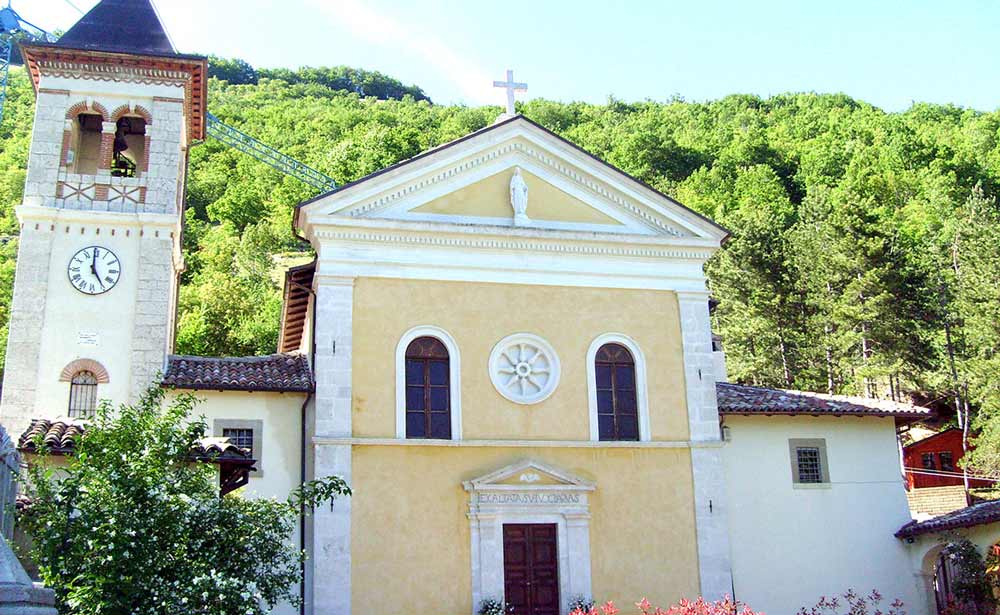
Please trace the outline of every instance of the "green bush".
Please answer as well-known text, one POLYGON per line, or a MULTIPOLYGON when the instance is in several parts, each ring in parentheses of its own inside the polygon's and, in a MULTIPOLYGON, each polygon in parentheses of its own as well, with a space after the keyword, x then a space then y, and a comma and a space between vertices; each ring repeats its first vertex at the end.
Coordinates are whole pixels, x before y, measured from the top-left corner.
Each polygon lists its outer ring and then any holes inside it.
POLYGON ((191 419, 197 399, 184 393, 165 406, 163 390, 155 387, 137 403, 114 409, 107 403, 100 408, 64 468, 43 462, 30 465, 27 489, 34 503, 19 521, 33 540, 32 553, 44 582, 55 590, 60 612, 78 615, 117 615, 134 613, 256 615, 265 613, 281 601, 299 602, 295 592, 304 555, 288 541, 303 504, 309 508, 339 495, 350 496, 350 488, 337 477, 307 483, 283 501, 268 499, 248 500, 233 494, 220 498, 213 466, 190 461, 190 453, 206 432, 205 422, 191 419))

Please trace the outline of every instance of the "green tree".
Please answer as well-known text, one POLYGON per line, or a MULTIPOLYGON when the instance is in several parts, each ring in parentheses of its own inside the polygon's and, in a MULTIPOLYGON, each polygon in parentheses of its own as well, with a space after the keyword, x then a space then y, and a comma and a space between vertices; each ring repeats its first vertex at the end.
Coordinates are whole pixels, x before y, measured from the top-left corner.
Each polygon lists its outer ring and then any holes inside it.
POLYGON ((208 76, 220 79, 234 85, 243 85, 247 84, 256 85, 258 82, 258 75, 256 70, 246 61, 238 58, 223 58, 209 54, 208 59, 208 76))
POLYGON ((32 539, 31 557, 37 562, 43 581, 55 590, 61 613, 80 615, 227 613, 262 615, 280 601, 298 602, 295 593, 304 554, 291 546, 287 540, 300 514, 300 504, 311 507, 338 496, 350 496, 350 488, 336 476, 303 485, 284 502, 270 499, 248 500, 232 493, 220 499, 212 465, 190 462, 190 453, 208 429, 202 420, 191 419, 196 400, 183 393, 164 407, 164 391, 154 387, 135 406, 101 406, 66 465, 55 469, 43 459, 29 467, 30 480, 26 486, 34 503, 18 521, 32 539))

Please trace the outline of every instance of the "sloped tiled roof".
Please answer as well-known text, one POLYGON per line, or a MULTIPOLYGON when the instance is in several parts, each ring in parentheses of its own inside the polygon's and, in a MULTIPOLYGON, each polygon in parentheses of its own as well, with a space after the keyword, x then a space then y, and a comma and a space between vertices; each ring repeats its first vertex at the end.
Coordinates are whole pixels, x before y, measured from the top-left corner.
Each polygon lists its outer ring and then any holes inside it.
POLYGON ((246 449, 241 448, 232 443, 228 437, 211 436, 200 439, 197 446, 192 452, 192 457, 198 460, 222 462, 250 462, 250 452, 246 449))
MULTIPOLYGON (((73 454, 77 440, 84 434, 87 424, 85 420, 70 418, 43 419, 37 418, 32 420, 28 428, 20 437, 18 443, 19 450, 30 453, 38 452, 37 438, 40 434, 47 449, 54 454, 73 454)), ((253 461, 248 450, 235 446, 227 437, 212 436, 201 438, 191 453, 192 459, 204 461, 248 463, 253 461)))
POLYGON ((1000 500, 993 500, 978 503, 931 519, 920 521, 912 521, 901 528, 894 534, 898 538, 908 538, 924 534, 977 526, 1000 521, 1000 500))
POLYGON ((40 435, 44 445, 52 454, 63 454, 70 453, 75 447, 75 442, 82 434, 86 425, 84 420, 71 418, 39 419, 31 419, 29 427, 20 437, 18 441, 19 450, 30 452, 37 452, 36 441, 40 435))
POLYGON ((312 376, 306 356, 297 354, 277 354, 259 357, 224 357, 220 358, 172 355, 168 359, 167 369, 161 385, 186 389, 205 390, 267 391, 280 392, 309 392, 313 390, 312 376))
POLYGON ((871 416, 880 417, 927 418, 931 416, 931 410, 914 405, 884 400, 822 394, 810 392, 765 388, 727 383, 717 383, 718 406, 720 414, 753 415, 871 416))
POLYGON ((61 47, 96 51, 159 55, 177 55, 175 50, 154 8, 149 0, 101 0, 60 38, 56 44, 61 47))

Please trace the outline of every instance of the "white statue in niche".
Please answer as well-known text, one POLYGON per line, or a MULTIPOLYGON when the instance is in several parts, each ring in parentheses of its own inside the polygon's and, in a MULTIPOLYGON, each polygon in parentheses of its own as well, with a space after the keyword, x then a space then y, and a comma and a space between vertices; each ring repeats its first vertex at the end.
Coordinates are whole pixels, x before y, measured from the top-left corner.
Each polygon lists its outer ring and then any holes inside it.
POLYGON ((515 167, 513 175, 510 182, 510 197, 511 205, 514 211, 514 224, 518 225, 527 223, 531 221, 526 214, 528 203, 528 188, 523 178, 519 167, 515 167))

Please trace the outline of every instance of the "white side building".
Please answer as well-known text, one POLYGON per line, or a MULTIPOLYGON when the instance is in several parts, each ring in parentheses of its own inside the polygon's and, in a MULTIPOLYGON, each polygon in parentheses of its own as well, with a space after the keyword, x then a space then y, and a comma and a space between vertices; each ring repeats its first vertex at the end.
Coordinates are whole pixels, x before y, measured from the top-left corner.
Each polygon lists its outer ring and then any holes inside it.
POLYGON ((928 410, 891 402, 723 384, 718 385, 719 408, 726 440, 723 455, 730 506, 729 524, 735 598, 768 615, 794 615, 803 607, 813 607, 822 596, 838 596, 850 589, 867 594, 876 588, 883 596, 883 608, 898 598, 905 603, 908 615, 930 614, 921 580, 911 569, 907 545, 893 535, 911 519, 907 503, 897 441, 896 422, 927 417, 928 410))

